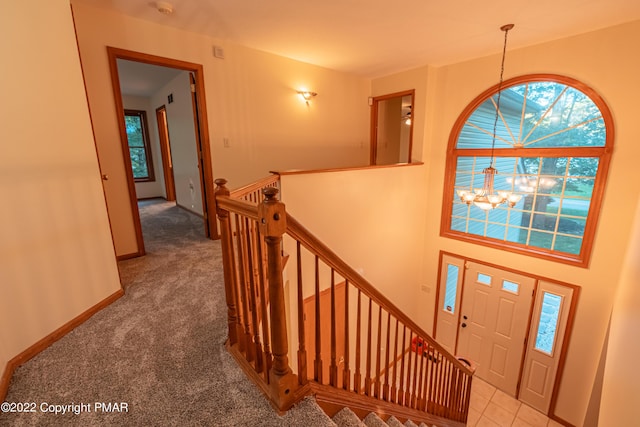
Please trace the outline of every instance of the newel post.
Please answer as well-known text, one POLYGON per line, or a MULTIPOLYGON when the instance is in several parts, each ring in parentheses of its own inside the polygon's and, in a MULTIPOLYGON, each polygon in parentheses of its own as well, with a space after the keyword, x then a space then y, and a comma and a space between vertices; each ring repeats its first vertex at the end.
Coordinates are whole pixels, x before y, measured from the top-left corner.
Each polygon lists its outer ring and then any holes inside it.
POLYGON ((286 324, 282 269, 282 254, 281 249, 282 237, 286 230, 286 216, 285 205, 275 198, 279 189, 269 187, 262 190, 265 198, 258 208, 258 213, 260 225, 260 231, 265 240, 267 248, 267 274, 269 293, 271 334, 273 362, 269 375, 272 398, 277 399, 280 409, 286 409, 293 398, 293 393, 297 387, 297 378, 291 371, 288 361, 288 342, 286 324))
POLYGON ((238 320, 237 305, 235 275, 235 262, 233 256, 232 234, 229 213, 227 210, 221 208, 218 202, 218 198, 222 196, 229 197, 230 192, 226 186, 227 181, 221 178, 215 180, 216 187, 215 191, 216 211, 220 224, 220 228, 223 264, 226 302, 228 309, 227 315, 228 321, 228 331, 229 345, 235 345, 238 341, 238 330, 239 324, 238 320))

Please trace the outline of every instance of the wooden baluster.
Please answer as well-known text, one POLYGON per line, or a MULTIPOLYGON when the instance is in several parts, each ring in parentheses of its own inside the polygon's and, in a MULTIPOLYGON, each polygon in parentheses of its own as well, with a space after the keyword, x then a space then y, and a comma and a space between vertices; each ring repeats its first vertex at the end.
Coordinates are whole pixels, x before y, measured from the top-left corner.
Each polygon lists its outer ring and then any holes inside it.
POLYGON ((251 260, 252 256, 251 251, 250 226, 249 218, 243 217, 241 220, 243 224, 242 232, 243 250, 243 269, 244 279, 242 282, 244 285, 243 290, 245 293, 247 312, 245 330, 245 337, 247 349, 247 361, 255 361, 257 357, 253 340, 253 334, 254 324, 253 319, 255 316, 255 302, 253 298, 252 286, 253 272, 251 266, 251 260))
POLYGON ((372 301, 369 297, 368 311, 367 342, 366 366, 365 387, 364 394, 370 397, 371 393, 371 384, 372 386, 371 377, 371 361, 372 339, 371 335, 372 331, 372 301))
POLYGON ((354 391, 359 394, 361 390, 361 375, 360 371, 361 357, 361 353, 360 349, 361 345, 361 292, 358 288, 357 301, 356 334, 355 354, 356 362, 355 360, 356 365, 354 377, 354 391))
POLYGON ((433 349, 430 360, 429 390, 428 394, 427 405, 428 405, 427 410, 428 413, 434 413, 435 389, 436 385, 437 367, 436 349, 433 349))
POLYGON ((391 394, 390 401, 393 403, 397 402, 397 397, 398 389, 397 385, 398 381, 397 373, 398 345, 399 321, 400 320, 396 319, 395 327, 394 344, 393 367, 392 375, 393 381, 392 379, 391 394))
POLYGON ((436 397, 437 407, 436 405, 437 410, 436 414, 442 416, 442 394, 444 375, 444 360, 440 356, 438 352, 438 361, 437 386, 437 390, 436 397))
POLYGON ((466 375, 465 373, 465 382, 466 386, 464 402, 462 410, 463 415, 463 419, 466 423, 469 409, 471 392, 472 386, 473 376, 471 375, 466 375))
POLYGON ((259 281, 261 297, 260 299, 261 303, 262 327, 264 352, 263 350, 264 360, 264 373, 265 379, 268 383, 269 377, 269 373, 272 363, 272 356, 270 346, 270 327, 268 317, 268 309, 267 304, 268 296, 268 292, 266 280, 266 263, 263 237, 258 227, 257 233, 258 239, 258 243, 257 247, 258 253, 259 273, 259 281))
POLYGON ((299 382, 302 386, 308 382, 307 371, 307 360, 306 347, 304 307, 303 285, 302 276, 301 245, 299 241, 297 243, 297 254, 296 258, 297 268, 297 295, 298 307, 297 311, 298 317, 298 339, 299 343, 298 356, 298 374, 299 382))
MULTIPOLYGON (((230 347, 238 343, 238 332, 237 327, 239 323, 237 309, 236 283, 235 264, 231 225, 228 211, 221 208, 216 203, 216 210, 221 228, 221 241, 225 290, 225 296, 227 308, 228 339, 230 347)), ((221 178, 215 180, 216 188, 215 193, 216 201, 218 197, 229 197, 230 193, 229 189, 225 186, 227 181, 221 178)))
POLYGON ((254 222, 247 219, 248 259, 248 268, 251 273, 249 277, 250 299, 252 314, 253 338, 255 357, 255 369, 258 373, 263 372, 264 367, 263 362, 263 356, 262 347, 259 329, 258 314, 259 307, 258 300, 258 294, 259 272, 258 261, 259 257, 257 253, 257 231, 254 222))
POLYGON ((321 319, 320 290, 319 267, 319 259, 317 255, 315 257, 315 349, 314 372, 314 379, 321 384, 323 383, 323 365, 321 355, 321 319))
POLYGON ((330 332, 331 359, 330 362, 330 375, 329 382, 331 386, 336 387, 338 386, 337 376, 336 343, 336 317, 335 294, 335 275, 333 267, 331 270, 331 278, 330 299, 331 297, 330 306, 331 313, 330 332))
POLYGON ((376 367, 374 387, 374 391, 373 395, 377 398, 381 397, 380 396, 381 384, 380 378, 381 366, 381 332, 382 326, 381 322, 382 316, 382 308, 383 307, 379 306, 378 315, 378 327, 377 331, 376 352, 376 367))
MULTIPOLYGON (((424 366, 426 358, 424 354, 425 352, 425 348, 430 344, 427 344, 427 340, 424 340, 424 344, 422 344, 422 350, 420 350, 420 354, 418 356, 418 360, 420 364, 420 372, 418 376, 418 385, 414 392, 414 398, 415 402, 413 408, 420 409, 422 402, 422 386, 424 383, 424 366)), ((416 373, 418 372, 416 369, 416 373)))
POLYGON ((413 332, 410 328, 409 333, 409 350, 407 354, 408 358, 407 364, 406 385, 404 397, 404 406, 411 407, 411 386, 412 356, 415 354, 411 348, 413 336, 413 332))
POLYGON ((450 418, 457 419, 460 413, 460 409, 459 408, 460 404, 461 382, 461 372, 458 368, 454 366, 452 375, 450 392, 449 396, 450 418))
POLYGON ((389 401, 389 377, 390 363, 389 359, 390 349, 390 342, 391 320, 391 313, 387 312, 388 316, 387 317, 387 331, 386 335, 385 356, 385 376, 382 396, 382 400, 389 401))
POLYGON ((397 399, 396 403, 403 405, 404 401, 404 369, 406 353, 406 326, 403 324, 402 344, 401 351, 401 360, 400 381, 397 399))
POLYGON ((446 378, 443 396, 443 402, 446 409, 445 416, 450 417, 451 408, 450 395, 452 375, 453 364, 446 358, 446 368, 447 366, 446 373, 445 380, 446 378))
POLYGON ((277 404, 280 409, 288 407, 294 398, 294 392, 298 386, 296 376, 292 373, 288 363, 288 343, 282 271, 282 254, 281 250, 282 236, 286 230, 286 213, 284 205, 276 199, 277 189, 273 188, 268 188, 263 191, 266 199, 258 207, 261 234, 265 237, 267 249, 269 298, 270 306, 270 323, 272 330, 272 340, 273 362, 270 372, 269 383, 272 398, 277 404))
MULTIPOLYGON (((422 349, 423 345, 419 347, 416 344, 416 351, 414 355, 413 383, 411 397, 411 405, 410 403, 411 408, 416 408, 416 403, 418 394, 417 387, 418 383, 417 382, 419 376, 418 373, 418 360, 422 360, 422 349)), ((416 333, 417 343, 421 342, 420 338, 416 333)))
POLYGON ((246 278, 247 274, 246 261, 246 246, 244 243, 244 231, 243 224, 244 220, 235 214, 238 263, 238 292, 242 305, 242 323, 243 331, 241 339, 241 348, 245 353, 247 360, 252 361, 252 352, 249 313, 249 307, 246 289, 246 278))
POLYGON ((345 282, 345 307, 344 318, 345 322, 344 339, 344 356, 343 377, 343 381, 342 388, 345 390, 349 390, 350 386, 350 369, 349 352, 350 348, 349 335, 349 282, 347 279, 345 282))

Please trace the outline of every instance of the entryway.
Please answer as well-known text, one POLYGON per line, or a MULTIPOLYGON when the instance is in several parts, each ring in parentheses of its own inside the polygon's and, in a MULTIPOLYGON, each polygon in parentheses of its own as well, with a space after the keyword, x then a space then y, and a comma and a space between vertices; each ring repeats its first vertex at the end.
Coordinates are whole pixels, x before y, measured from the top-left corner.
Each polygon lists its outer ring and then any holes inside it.
POLYGON ((553 281, 536 275, 490 264, 447 253, 441 253, 434 337, 448 350, 462 357, 470 359, 476 366, 476 376, 508 395, 518 399, 546 414, 552 414, 555 404, 555 393, 562 375, 560 367, 565 356, 564 345, 570 334, 570 319, 575 311, 576 296, 579 290, 577 286, 553 281))

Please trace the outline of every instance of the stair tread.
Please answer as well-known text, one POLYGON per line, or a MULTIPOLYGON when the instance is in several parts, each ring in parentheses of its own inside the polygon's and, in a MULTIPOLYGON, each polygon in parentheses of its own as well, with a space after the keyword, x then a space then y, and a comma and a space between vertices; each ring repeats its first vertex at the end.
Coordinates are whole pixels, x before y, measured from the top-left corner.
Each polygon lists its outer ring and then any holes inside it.
POLYGON ((379 416, 372 412, 371 411, 363 420, 364 424, 368 427, 388 427, 387 423, 384 422, 379 416))
POLYGON ((352 410, 347 407, 345 407, 337 413, 332 418, 333 422, 340 427, 367 427, 352 410))
POLYGON ((387 425, 390 427, 406 427, 406 424, 403 425, 395 416, 390 416, 386 421, 387 425))

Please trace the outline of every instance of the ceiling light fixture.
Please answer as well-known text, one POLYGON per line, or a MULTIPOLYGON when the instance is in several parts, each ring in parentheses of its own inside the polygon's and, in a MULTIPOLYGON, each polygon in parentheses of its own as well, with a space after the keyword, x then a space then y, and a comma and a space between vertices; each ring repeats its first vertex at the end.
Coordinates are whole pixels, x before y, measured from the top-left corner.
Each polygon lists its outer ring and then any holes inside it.
POLYGON ((161 13, 165 15, 171 15, 173 12, 173 5, 167 2, 163 1, 157 1, 156 4, 156 9, 161 13))
POLYGON ((491 151, 491 159, 489 167, 483 169, 484 180, 483 187, 472 191, 462 190, 457 191, 460 200, 468 205, 473 204, 483 210, 490 210, 495 208, 502 203, 506 203, 508 207, 513 207, 523 196, 506 191, 499 191, 495 194, 493 189, 495 175, 499 172, 493 167, 495 160, 494 153, 496 138, 497 127, 500 111, 500 104, 504 70, 508 32, 514 27, 514 24, 506 24, 499 29, 505 32, 499 84, 497 93, 496 110, 493 128, 491 151))

